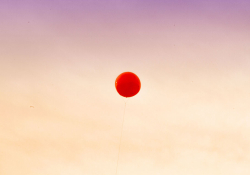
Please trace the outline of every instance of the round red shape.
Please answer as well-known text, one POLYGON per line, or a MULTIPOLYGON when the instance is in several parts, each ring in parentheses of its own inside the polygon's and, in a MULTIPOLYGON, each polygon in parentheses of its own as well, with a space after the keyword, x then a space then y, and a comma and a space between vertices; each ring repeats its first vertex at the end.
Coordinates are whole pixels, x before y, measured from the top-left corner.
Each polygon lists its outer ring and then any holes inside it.
POLYGON ((135 95, 140 91, 141 85, 140 79, 139 79, 137 75, 131 72, 125 72, 121 74, 116 78, 115 85, 117 92, 122 96, 128 98, 126 97, 131 97, 135 95))

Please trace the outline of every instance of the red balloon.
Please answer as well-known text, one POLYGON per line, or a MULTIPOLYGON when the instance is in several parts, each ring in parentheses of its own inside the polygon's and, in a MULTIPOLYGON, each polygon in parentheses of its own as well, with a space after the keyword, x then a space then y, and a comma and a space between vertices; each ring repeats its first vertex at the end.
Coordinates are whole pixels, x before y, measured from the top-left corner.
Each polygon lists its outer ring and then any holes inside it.
POLYGON ((140 91, 141 85, 140 79, 139 79, 137 75, 131 72, 125 72, 121 74, 116 78, 115 85, 117 92, 122 96, 128 98, 126 97, 131 97, 135 95, 140 91))

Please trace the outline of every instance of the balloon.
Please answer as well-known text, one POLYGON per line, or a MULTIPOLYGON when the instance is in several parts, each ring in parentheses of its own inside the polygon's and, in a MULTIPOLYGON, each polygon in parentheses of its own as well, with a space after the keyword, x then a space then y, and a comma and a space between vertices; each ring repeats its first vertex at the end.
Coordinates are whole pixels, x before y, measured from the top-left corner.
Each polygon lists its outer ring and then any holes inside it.
POLYGON ((131 97, 135 95, 140 91, 141 85, 140 79, 139 79, 137 75, 131 72, 125 72, 121 74, 116 78, 115 85, 117 92, 122 96, 128 98, 126 97, 131 97))

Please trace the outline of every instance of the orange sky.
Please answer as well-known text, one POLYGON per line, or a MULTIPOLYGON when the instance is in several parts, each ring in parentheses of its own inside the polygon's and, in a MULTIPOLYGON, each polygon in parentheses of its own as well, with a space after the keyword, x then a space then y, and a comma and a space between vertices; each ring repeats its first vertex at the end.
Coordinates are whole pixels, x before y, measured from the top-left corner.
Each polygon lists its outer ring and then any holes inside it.
POLYGON ((245 22, 244 14, 248 14, 242 0, 242 4, 238 4, 237 9, 242 9, 241 14, 225 5, 224 13, 212 13, 215 6, 206 6, 193 12, 192 8, 186 4, 180 7, 176 6, 165 13, 164 4, 149 6, 136 11, 137 6, 131 1, 125 6, 117 6, 115 10, 108 5, 99 12, 89 8, 87 12, 80 12, 77 6, 71 7, 61 4, 60 8, 50 4, 51 12, 48 6, 36 7, 23 6, 12 8, 11 4, 6 5, 2 13, 11 18, 2 20, 3 26, 0 30, 0 129, 0 175, 83 175, 115 174, 124 105, 124 100, 115 90, 115 79, 121 72, 132 71, 138 75, 142 84, 141 91, 134 97, 128 100, 127 104, 118 172, 119 175, 153 175, 201 175, 233 175, 237 174, 246 175, 250 174, 250 99, 249 58, 250 52, 249 23, 245 22), (41 13, 46 7, 49 13, 41 13), (182 10, 188 8, 186 15, 182 10))

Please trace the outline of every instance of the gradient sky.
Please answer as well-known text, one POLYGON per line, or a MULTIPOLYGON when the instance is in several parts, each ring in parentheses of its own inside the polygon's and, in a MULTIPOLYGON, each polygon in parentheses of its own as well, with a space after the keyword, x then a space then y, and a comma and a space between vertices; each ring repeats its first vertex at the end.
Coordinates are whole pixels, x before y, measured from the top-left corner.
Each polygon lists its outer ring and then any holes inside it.
POLYGON ((115 175, 124 104, 124 100, 115 90, 115 79, 121 72, 130 71, 136 73, 141 79, 142 87, 140 93, 128 100, 127 104, 118 171, 118 175, 223 175, 250 175, 250 4, 249 0, 172 1, 162 0, 59 0, 0 0, 0 7, 0 175, 115 175))

